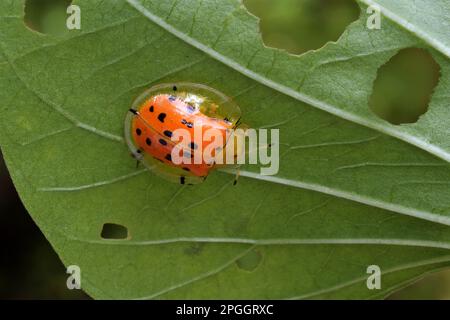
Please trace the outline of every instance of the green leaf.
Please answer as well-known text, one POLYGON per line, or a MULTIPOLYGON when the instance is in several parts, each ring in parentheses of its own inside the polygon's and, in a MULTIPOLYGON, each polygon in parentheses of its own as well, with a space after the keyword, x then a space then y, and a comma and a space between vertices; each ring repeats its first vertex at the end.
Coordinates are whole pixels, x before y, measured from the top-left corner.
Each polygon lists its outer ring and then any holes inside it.
POLYGON ((360 19, 350 26, 338 41, 298 57, 263 45, 258 32, 258 22, 238 0, 118 1, 74 1, 82 9, 82 30, 58 36, 42 35, 31 31, 23 24, 23 1, 9 0, 0 3, 0 142, 10 173, 26 207, 66 265, 80 265, 83 289, 95 298, 379 298, 421 275, 450 265, 450 159, 448 90, 450 63, 445 49, 450 37, 443 33, 450 6, 442 1, 426 1, 426 12, 440 12, 429 24, 410 19, 407 27, 390 12, 403 13, 381 1, 386 14, 381 31, 367 30, 364 4, 360 19), (201 186, 179 187, 135 167, 122 138, 124 116, 134 98, 152 84, 178 81, 205 83, 233 97, 243 110, 243 121, 255 128, 280 128, 281 150, 280 171, 277 176, 261 176, 254 166, 243 167, 238 185, 232 186, 233 176, 226 172, 214 172, 201 186), (442 78, 432 98, 430 109, 415 125, 394 126, 379 119, 369 111, 368 101, 378 69, 402 48, 423 47, 429 50, 441 66, 442 78), (104 240, 100 235, 105 222, 127 226, 130 240, 104 240), (383 273, 381 290, 366 289, 367 267, 371 264, 379 265, 383 273))

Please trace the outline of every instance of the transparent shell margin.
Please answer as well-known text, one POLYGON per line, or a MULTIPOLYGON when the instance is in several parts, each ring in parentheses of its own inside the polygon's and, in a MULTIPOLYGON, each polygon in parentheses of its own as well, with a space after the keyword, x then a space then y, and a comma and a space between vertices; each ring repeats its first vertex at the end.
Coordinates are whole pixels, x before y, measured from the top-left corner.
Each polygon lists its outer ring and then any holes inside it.
MULTIPOLYGON (((149 99, 157 95, 164 94, 170 94, 181 98, 185 98, 187 94, 196 95, 204 98, 203 106, 201 111, 205 114, 210 117, 226 119, 236 126, 240 120, 241 114, 240 108, 227 96, 221 92, 208 86, 201 84, 185 82, 177 83, 166 83, 153 86, 146 90, 135 99, 132 105, 131 109, 138 111, 149 99), (208 107, 216 104, 217 108, 210 108, 208 107)), ((124 134, 126 143, 134 158, 144 165, 150 171, 165 179, 173 182, 180 183, 181 177, 185 184, 197 184, 203 182, 206 177, 199 177, 185 171, 178 167, 173 167, 167 164, 159 162, 150 155, 140 152, 140 148, 135 142, 132 135, 132 125, 133 119, 137 116, 128 110, 125 120, 124 134)), ((149 130, 154 130, 150 126, 149 130)))

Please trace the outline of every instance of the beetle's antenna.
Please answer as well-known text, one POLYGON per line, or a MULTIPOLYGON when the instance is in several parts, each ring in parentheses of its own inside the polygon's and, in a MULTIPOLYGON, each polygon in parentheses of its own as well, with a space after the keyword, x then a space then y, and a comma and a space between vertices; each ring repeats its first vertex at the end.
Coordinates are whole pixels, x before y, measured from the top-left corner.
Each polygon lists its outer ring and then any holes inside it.
POLYGON ((136 159, 136 169, 138 169, 140 162, 139 156, 140 157, 142 157, 142 150, 137 148, 136 153, 131 153, 132 157, 136 159))
POLYGON ((239 118, 233 127, 233 129, 236 129, 239 125, 241 121, 241 117, 239 117, 239 118))

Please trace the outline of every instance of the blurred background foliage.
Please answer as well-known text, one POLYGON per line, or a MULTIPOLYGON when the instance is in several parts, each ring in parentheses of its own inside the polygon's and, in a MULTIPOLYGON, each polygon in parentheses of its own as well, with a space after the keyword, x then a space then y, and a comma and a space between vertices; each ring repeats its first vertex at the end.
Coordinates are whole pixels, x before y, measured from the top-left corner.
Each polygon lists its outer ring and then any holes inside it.
MULTIPOLYGON (((0 241, 3 245, 0 269, 0 299, 84 299, 88 298, 81 290, 68 290, 66 286, 67 275, 64 267, 46 239, 27 213, 20 201, 5 167, 0 152, 0 241)), ((355 0, 243 0, 249 11, 261 19, 260 26, 264 43, 268 46, 283 49, 293 54, 301 54, 311 50, 319 49, 328 42, 337 40, 349 24, 358 19, 360 12, 355 0)), ((381 68, 374 86, 374 93, 369 101, 371 109, 380 117, 394 124, 409 123, 417 121, 419 117, 427 111, 430 96, 439 79, 439 66, 427 51, 419 49, 407 49, 402 51, 381 68)), ((59 35, 69 31, 65 28, 66 10, 71 0, 27 0, 25 8, 25 23, 29 28, 44 34, 59 35)), ((410 286, 400 290, 393 294, 389 299, 450 299, 450 270, 445 270, 428 276, 410 286)))

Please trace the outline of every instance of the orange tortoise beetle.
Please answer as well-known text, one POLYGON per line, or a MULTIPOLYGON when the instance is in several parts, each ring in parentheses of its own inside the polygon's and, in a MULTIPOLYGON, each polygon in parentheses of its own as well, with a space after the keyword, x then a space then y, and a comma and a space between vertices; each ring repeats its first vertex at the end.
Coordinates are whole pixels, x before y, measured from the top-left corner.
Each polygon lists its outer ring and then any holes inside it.
MULTIPOLYGON (((200 128, 202 133, 200 143, 203 149, 213 142, 204 138, 203 133, 209 129, 215 129, 222 137, 223 144, 213 150, 212 155, 226 157, 225 147, 231 136, 235 139, 234 149, 236 158, 239 149, 237 135, 232 135, 233 130, 239 127, 243 129, 240 134, 246 131, 246 126, 239 123, 241 113, 239 108, 229 97, 218 91, 202 84, 186 83, 179 83, 175 84, 163 84, 155 86, 146 91, 135 100, 126 117, 125 124, 125 138, 132 155, 149 169, 165 179, 183 184, 196 184, 204 181, 212 169, 229 165, 210 162, 201 157, 201 162, 187 161, 176 165, 172 159, 172 151, 176 144, 171 138, 175 130, 182 128, 187 130, 191 136, 195 136, 193 131, 200 128)), ((194 154, 198 148, 197 140, 191 140, 186 147, 180 150, 182 157, 194 159, 194 154)))

